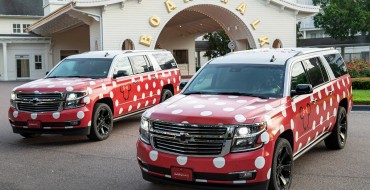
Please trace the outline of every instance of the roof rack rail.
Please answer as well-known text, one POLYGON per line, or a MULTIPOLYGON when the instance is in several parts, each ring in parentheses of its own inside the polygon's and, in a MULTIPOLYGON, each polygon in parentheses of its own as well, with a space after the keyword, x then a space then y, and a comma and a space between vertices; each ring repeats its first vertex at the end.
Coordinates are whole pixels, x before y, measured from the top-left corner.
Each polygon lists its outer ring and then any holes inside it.
POLYGON ((315 49, 308 51, 303 52, 303 51, 298 52, 295 56, 294 54, 294 57, 302 55, 309 54, 322 51, 327 50, 334 50, 334 48, 332 47, 328 48, 315 49))

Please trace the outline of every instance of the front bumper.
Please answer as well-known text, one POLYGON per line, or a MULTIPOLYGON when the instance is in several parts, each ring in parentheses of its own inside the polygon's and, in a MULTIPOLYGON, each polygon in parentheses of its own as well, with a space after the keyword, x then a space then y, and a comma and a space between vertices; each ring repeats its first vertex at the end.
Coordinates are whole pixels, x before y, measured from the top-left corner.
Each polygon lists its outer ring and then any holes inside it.
POLYGON ((11 107, 9 108, 8 117, 14 133, 28 133, 51 134, 79 135, 85 135, 89 134, 91 123, 91 117, 92 119, 91 111, 87 107, 83 107, 74 109, 64 110, 60 112, 42 113, 34 113, 28 112, 18 111, 11 107), (29 123, 32 122, 39 122, 39 126, 31 126, 29 123))
POLYGON ((273 144, 269 143, 260 149, 254 151, 241 153, 231 153, 223 157, 213 158, 215 157, 191 157, 174 155, 153 150, 151 145, 147 145, 140 140, 137 141, 137 156, 139 165, 143 173, 143 178, 150 181, 150 178, 159 178, 165 181, 190 184, 212 184, 235 185, 244 185, 262 184, 262 189, 266 189, 270 176, 272 159, 272 153, 266 150, 273 150, 273 144), (192 170, 193 180, 190 182, 181 181, 172 179, 171 172, 171 167, 180 167, 187 168, 192 170), (242 172, 248 172, 250 175, 243 176, 239 175, 242 172))

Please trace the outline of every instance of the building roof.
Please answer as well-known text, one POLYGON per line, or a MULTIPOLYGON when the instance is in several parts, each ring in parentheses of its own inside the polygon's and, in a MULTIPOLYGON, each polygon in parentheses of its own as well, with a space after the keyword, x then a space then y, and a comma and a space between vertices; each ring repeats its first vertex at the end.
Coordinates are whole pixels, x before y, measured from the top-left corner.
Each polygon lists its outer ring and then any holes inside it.
POLYGON ((44 15, 43 4, 43 0, 0 0, 0 15, 4 15, 31 16, 42 16, 44 15))

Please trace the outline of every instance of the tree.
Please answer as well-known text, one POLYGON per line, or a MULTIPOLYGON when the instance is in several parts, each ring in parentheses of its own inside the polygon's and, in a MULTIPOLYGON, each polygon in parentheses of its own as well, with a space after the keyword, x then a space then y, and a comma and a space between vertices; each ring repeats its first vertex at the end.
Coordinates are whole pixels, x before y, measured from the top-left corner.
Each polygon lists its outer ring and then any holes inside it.
POLYGON ((230 52, 230 49, 228 48, 228 44, 230 41, 229 37, 227 35, 224 31, 218 31, 220 32, 207 33, 207 34, 203 36, 203 39, 208 41, 209 42, 209 46, 208 49, 204 55, 204 57, 208 57, 213 58, 224 55, 230 52))
POLYGON ((314 23, 316 28, 321 28, 328 34, 335 39, 342 41, 346 39, 353 38, 355 34, 361 33, 363 34, 370 33, 370 0, 313 0, 314 5, 320 5, 323 10, 314 17, 314 23))
POLYGON ((300 44, 300 40, 303 36, 302 32, 300 30, 301 24, 300 20, 296 25, 296 43, 298 47, 300 44))

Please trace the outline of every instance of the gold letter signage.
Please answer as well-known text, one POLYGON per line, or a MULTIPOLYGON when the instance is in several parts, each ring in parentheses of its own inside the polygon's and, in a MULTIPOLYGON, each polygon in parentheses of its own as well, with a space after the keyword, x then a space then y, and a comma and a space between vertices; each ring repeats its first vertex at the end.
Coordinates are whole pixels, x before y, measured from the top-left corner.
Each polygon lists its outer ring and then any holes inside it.
POLYGON ((165 1, 165 3, 168 13, 169 13, 176 9, 177 8, 170 0, 166 0, 168 1, 165 1))
POLYGON ((256 30, 256 27, 261 21, 258 19, 251 24, 251 25, 254 30, 256 30))
POLYGON ((227 4, 229 0, 221 0, 221 2, 227 4))
POLYGON ((260 44, 260 47, 262 47, 266 44, 270 44, 269 41, 268 37, 261 37, 263 38, 259 38, 258 40, 260 44))
POLYGON ((243 4, 242 2, 236 10, 242 14, 240 15, 244 15, 246 10, 246 6, 247 6, 245 2, 243 2, 243 4))
POLYGON ((143 35, 140 37, 140 44, 144 45, 145 46, 150 47, 151 45, 152 37, 151 36, 143 35))
POLYGON ((160 21, 159 17, 155 16, 151 16, 153 17, 150 17, 149 22, 152 27, 158 27, 160 25, 160 21))

